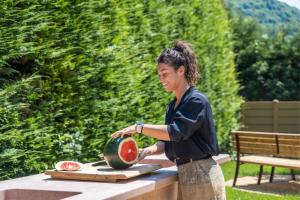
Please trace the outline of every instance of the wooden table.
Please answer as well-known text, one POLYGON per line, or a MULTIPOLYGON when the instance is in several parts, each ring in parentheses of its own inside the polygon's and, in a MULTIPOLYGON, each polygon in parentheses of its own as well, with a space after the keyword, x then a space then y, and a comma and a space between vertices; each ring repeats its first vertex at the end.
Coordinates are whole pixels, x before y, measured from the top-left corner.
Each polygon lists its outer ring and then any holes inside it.
MULTIPOLYGON (((70 200, 89 200, 110 199, 108 200, 121 199, 139 200, 143 199, 146 200, 181 199, 178 197, 178 186, 177 169, 175 165, 170 167, 160 169, 150 174, 127 180, 114 183, 85 181, 59 180, 51 179, 50 176, 43 174, 34 175, 0 182, 0 200, 2 200, 9 196, 25 200, 29 199, 34 200, 38 199, 49 200, 61 199, 70 200)), ((153 156, 147 157, 146 161, 159 163, 160 162, 167 163, 166 159, 163 154, 159 156, 153 156)), ((222 155, 213 158, 218 162, 221 163, 229 159, 229 155, 222 155)))

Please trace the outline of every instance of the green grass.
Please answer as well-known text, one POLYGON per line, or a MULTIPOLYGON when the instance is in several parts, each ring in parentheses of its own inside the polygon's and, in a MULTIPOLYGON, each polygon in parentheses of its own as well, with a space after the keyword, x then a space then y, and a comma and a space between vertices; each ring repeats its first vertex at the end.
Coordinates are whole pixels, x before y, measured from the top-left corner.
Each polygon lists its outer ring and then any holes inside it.
MULTIPOLYGON (((300 194, 298 195, 286 195, 278 196, 266 194, 266 195, 250 192, 242 191, 235 188, 227 187, 226 188, 226 195, 228 200, 246 200, 250 199, 265 200, 300 200, 300 194)), ((259 171, 259 165, 249 164, 244 164, 240 166, 239 177, 250 176, 257 176, 259 171)), ((221 166, 224 175, 225 181, 232 179, 233 179, 235 170, 236 163, 235 161, 231 161, 231 162, 226 163, 221 166)), ((283 168, 278 168, 280 167, 276 168, 275 173, 274 179, 276 179, 276 175, 283 174, 290 174, 290 170, 283 168)), ((271 170, 271 167, 265 166, 264 167, 264 174, 269 175, 271 170)), ((294 172, 297 174, 300 174, 300 170, 294 172)))
POLYGON ((226 187, 226 194, 227 200, 298 200, 300 199, 300 195, 284 195, 282 196, 266 195, 256 193, 241 191, 237 189, 229 187, 226 187))

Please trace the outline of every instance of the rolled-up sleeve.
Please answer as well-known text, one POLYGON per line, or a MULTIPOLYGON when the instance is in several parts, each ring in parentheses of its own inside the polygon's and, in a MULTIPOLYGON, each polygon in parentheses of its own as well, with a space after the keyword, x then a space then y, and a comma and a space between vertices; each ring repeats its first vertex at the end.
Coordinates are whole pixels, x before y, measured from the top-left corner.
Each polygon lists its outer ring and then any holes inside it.
POLYGON ((170 138, 171 141, 175 141, 186 140, 192 136, 195 132, 197 129, 201 128, 202 124, 204 123, 206 114, 205 115, 206 106, 205 102, 204 102, 199 98, 192 98, 182 105, 179 108, 176 112, 172 122, 168 125, 167 126, 167 130, 169 134, 170 138))

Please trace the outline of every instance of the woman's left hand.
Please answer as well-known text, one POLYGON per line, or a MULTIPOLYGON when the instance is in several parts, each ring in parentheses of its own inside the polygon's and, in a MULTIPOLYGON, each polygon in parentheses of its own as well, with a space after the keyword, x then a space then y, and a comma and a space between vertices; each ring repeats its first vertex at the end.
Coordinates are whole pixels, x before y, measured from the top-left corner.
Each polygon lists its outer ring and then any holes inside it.
POLYGON ((120 137, 124 137, 125 135, 132 136, 135 134, 136 134, 136 125, 131 125, 133 126, 130 126, 121 130, 118 131, 112 134, 111 137, 115 138, 120 137))

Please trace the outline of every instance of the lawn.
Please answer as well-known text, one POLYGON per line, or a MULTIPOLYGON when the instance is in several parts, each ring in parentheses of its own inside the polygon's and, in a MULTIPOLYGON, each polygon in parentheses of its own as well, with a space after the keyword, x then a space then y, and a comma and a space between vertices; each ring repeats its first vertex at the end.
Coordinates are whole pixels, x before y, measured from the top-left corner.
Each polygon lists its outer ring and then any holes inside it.
MULTIPOLYGON (((260 200, 300 200, 300 193, 299 191, 299 195, 286 195, 278 196, 266 194, 266 195, 250 192, 241 191, 237 189, 229 187, 226 187, 226 192, 227 200, 251 200, 255 199, 260 200)), ((240 166, 239 177, 248 176, 256 176, 258 175, 259 167, 258 165, 250 164, 244 164, 240 166)), ((234 175, 236 162, 232 161, 221 165, 223 173, 224 173, 225 181, 232 179, 233 179, 234 175)), ((276 179, 276 174, 290 174, 290 170, 283 168, 278 168, 280 167, 276 168, 275 173, 274 179, 276 179)), ((269 175, 271 170, 271 167, 264 166, 264 174, 269 175)), ((300 173, 299 169, 296 173, 296 174, 300 174, 300 173)), ((300 187, 299 190, 300 192, 300 187)))

